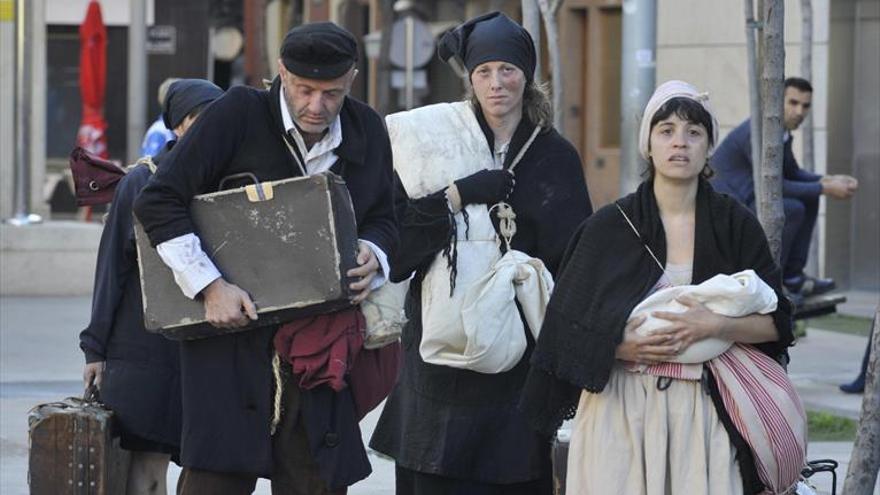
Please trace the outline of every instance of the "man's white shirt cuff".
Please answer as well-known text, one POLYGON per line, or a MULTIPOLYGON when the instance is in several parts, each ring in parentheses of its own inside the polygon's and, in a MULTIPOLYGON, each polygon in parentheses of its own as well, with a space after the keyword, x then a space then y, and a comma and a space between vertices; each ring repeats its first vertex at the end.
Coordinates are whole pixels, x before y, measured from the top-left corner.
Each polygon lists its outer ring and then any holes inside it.
POLYGON ((364 239, 359 239, 359 241, 364 243, 369 247, 376 257, 380 265, 380 269, 372 280, 369 287, 370 290, 375 290, 381 287, 387 281, 387 277, 390 272, 387 256, 382 249, 372 242, 364 239))
POLYGON ((194 233, 189 233, 159 244, 156 249, 164 263, 172 270, 175 281, 186 297, 193 299, 209 284, 222 276, 220 272, 202 249, 199 238, 194 233))

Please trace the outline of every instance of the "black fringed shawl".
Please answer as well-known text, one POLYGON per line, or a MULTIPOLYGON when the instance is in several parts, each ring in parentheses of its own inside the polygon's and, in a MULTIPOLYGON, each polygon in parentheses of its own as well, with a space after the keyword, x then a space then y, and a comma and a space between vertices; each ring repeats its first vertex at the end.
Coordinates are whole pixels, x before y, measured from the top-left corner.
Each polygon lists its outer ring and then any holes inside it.
MULTIPOLYGON (((644 299, 661 274, 660 270, 613 203, 602 208, 584 222, 569 244, 531 361, 532 365, 521 400, 521 405, 535 428, 544 433, 553 433, 563 420, 573 416, 581 389, 600 393, 607 383, 615 358, 615 348, 621 341, 626 320, 637 303, 644 299)), ((772 257, 762 228, 752 213, 728 196, 716 193, 706 181, 700 180, 696 201, 696 225, 693 270, 693 283, 700 283, 719 273, 729 274, 751 268, 776 291, 780 303, 772 316, 779 335, 779 341, 756 345, 761 351, 776 359, 782 359, 793 341, 790 304, 782 294, 780 272, 772 257)), ((646 181, 635 192, 617 201, 662 263, 666 260, 665 235, 651 181, 646 181)))

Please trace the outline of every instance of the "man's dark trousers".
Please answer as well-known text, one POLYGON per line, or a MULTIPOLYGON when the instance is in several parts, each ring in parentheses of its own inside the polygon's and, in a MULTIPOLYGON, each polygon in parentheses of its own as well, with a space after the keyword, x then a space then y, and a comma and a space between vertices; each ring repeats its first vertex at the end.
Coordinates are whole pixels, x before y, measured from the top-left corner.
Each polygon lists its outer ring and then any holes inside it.
MULTIPOLYGON (((784 280, 798 277, 802 274, 807 262, 813 230, 818 216, 819 198, 805 198, 783 197, 783 206, 785 218, 783 231, 781 261, 784 280)), ((755 213, 756 206, 753 201, 748 207, 755 213)))

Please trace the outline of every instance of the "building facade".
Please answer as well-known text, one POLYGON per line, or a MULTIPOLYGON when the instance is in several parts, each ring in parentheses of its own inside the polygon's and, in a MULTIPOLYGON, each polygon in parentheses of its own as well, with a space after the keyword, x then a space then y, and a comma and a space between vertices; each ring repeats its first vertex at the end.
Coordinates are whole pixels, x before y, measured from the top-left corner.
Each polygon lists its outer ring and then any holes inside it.
MULTIPOLYGON (((880 0, 813 0, 813 129, 816 173, 848 173, 860 179, 860 191, 851 202, 823 201, 819 224, 815 271, 838 279, 844 287, 880 290, 880 84, 880 0)), ((147 0, 150 24, 172 27, 176 32, 175 53, 155 53, 148 56, 148 116, 151 120, 160 112, 155 90, 166 77, 207 77, 224 86, 274 76, 281 39, 291 24, 327 20, 339 22, 364 41, 353 95, 388 113, 403 109, 403 90, 384 88, 375 46, 371 51, 366 40, 378 41, 383 28, 406 14, 390 7, 408 5, 435 38, 465 19, 496 8, 521 20, 521 0, 414 0, 406 3, 378 0, 147 0), (233 60, 217 60, 217 30, 231 24, 241 31, 245 46, 233 60)), ((564 0, 558 18, 564 65, 563 133, 579 150, 595 207, 605 205, 620 195, 620 146, 621 132, 621 49, 623 0, 564 0)), ((726 0, 659 0, 657 6, 656 83, 671 79, 684 79, 709 92, 720 121, 722 137, 750 115, 743 3, 726 0)), ((66 152, 73 146, 79 111, 76 88, 78 43, 75 23, 53 21, 61 6, 80 4, 84 14, 87 0, 36 0, 35 32, 49 49, 29 60, 35 78, 31 154, 31 211, 48 214, 46 177, 56 177, 66 169, 66 152)), ((122 2, 104 2, 112 11, 108 37, 107 119, 111 157, 125 157, 127 24, 122 2)), ((0 211, 5 219, 12 213, 14 99, 11 90, 15 47, 4 41, 0 51, 0 145, 0 211)), ((415 91, 416 105, 461 99, 465 84, 434 56, 421 70, 427 84, 415 91)), ((801 0, 785 0, 786 76, 800 75, 801 29, 801 0)), ((12 0, 0 0, 0 40, 13 41, 12 0)), ((541 36, 542 79, 550 78, 545 34, 541 36)), ((800 156, 803 130, 795 132, 795 154, 800 156)))

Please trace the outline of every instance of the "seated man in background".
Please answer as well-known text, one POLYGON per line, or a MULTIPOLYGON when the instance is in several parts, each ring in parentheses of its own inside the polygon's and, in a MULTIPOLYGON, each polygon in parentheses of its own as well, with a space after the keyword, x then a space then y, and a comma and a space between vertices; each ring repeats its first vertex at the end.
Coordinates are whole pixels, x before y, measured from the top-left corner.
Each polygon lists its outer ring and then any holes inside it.
MULTIPOLYGON (((783 160, 783 205, 785 217, 782 245, 781 264, 784 286, 797 304, 805 296, 821 294, 832 290, 835 286, 834 280, 815 278, 804 273, 819 206, 819 196, 823 194, 834 199, 849 199, 854 195, 858 187, 857 179, 847 175, 820 175, 800 168, 792 150, 792 131, 798 128, 810 110, 813 90, 811 84, 805 79, 792 77, 784 81, 784 124, 785 130, 783 160)), ((752 164, 750 119, 747 119, 727 135, 712 157, 712 166, 716 173, 712 181, 717 191, 732 195, 755 212, 755 199, 752 164)))

